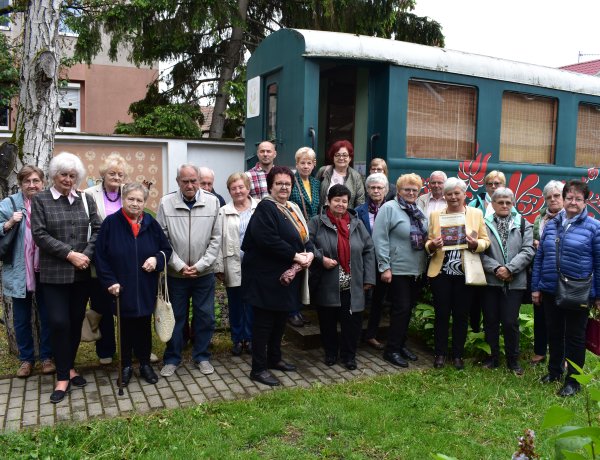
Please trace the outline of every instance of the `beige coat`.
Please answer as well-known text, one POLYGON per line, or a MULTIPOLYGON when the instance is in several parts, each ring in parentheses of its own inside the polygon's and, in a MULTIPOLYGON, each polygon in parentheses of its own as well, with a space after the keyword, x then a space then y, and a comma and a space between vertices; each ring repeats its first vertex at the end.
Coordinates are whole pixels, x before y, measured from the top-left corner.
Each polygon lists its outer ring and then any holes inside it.
MULTIPOLYGON (((229 202, 220 209, 218 218, 222 229, 222 236, 219 253, 215 265, 215 273, 224 273, 226 287, 236 287, 241 286, 241 257, 240 248, 241 244, 239 231, 240 221, 239 213, 234 207, 233 202, 229 202)), ((250 197, 251 203, 252 214, 260 201, 250 197)))
POLYGON ((97 212, 103 221, 106 217, 106 212, 104 202, 103 188, 102 183, 100 183, 92 187, 85 189, 84 192, 92 198, 93 198, 96 204, 97 208, 97 212))

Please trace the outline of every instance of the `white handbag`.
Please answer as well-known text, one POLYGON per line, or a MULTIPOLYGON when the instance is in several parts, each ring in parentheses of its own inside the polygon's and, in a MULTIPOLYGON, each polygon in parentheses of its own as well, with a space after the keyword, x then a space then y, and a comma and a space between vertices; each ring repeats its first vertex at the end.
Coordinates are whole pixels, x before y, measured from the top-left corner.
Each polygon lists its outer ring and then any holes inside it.
POLYGON ((161 251, 165 261, 164 270, 159 276, 158 289, 155 309, 154 314, 154 325, 156 334, 162 342, 168 342, 171 338, 175 324, 175 317, 169 297, 167 281, 167 264, 166 255, 161 251))
POLYGON ((465 285, 482 286, 486 286, 487 284, 485 275, 480 257, 480 255, 467 250, 463 250, 463 267, 465 275, 465 285))

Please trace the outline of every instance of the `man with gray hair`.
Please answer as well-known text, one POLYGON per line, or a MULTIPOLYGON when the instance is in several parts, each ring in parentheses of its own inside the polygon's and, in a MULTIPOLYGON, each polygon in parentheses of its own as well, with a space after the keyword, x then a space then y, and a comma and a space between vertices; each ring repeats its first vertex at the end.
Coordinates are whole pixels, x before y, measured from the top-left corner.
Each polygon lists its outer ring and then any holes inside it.
POLYGON ((176 322, 171 340, 167 344, 163 359, 165 364, 161 371, 161 376, 168 377, 174 374, 181 361, 181 353, 184 346, 184 328, 188 320, 190 298, 192 302, 194 342, 192 357, 201 372, 206 375, 214 373, 214 369, 209 361, 210 355, 208 350, 215 327, 214 301, 215 285, 213 267, 218 254, 222 230, 218 214, 220 206, 217 197, 201 189, 198 167, 190 164, 184 164, 177 169, 177 182, 180 190, 166 195, 161 199, 157 215, 157 220, 168 238, 173 250, 168 266, 168 287, 176 322))
POLYGON ((426 216, 428 220, 432 211, 440 210, 446 207, 446 203, 443 192, 445 182, 447 179, 447 175, 442 171, 435 171, 430 174, 428 183, 429 193, 422 195, 417 199, 416 204, 426 216))
POLYGON ((207 192, 214 194, 219 200, 220 206, 224 206, 226 203, 223 197, 214 190, 214 186, 215 174, 213 170, 207 167, 199 167, 200 188, 207 192))

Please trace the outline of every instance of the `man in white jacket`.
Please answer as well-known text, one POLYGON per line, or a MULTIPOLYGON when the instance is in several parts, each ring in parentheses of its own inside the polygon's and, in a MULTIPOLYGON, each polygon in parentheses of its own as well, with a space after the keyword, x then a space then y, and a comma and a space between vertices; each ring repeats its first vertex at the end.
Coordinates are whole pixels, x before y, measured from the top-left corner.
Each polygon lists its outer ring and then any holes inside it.
POLYGON ((180 190, 166 195, 161 199, 157 215, 157 219, 174 249, 168 265, 168 287, 176 322, 172 338, 167 344, 163 359, 164 365, 160 375, 167 377, 173 375, 181 361, 181 354, 184 344, 184 327, 188 320, 190 298, 192 302, 194 342, 193 349, 193 359, 202 373, 207 375, 213 373, 214 369, 209 361, 210 355, 208 350, 215 327, 214 302, 215 281, 213 267, 218 254, 221 237, 221 226, 218 214, 220 205, 217 197, 200 189, 200 177, 198 168, 194 165, 184 164, 177 169, 177 182, 180 190))

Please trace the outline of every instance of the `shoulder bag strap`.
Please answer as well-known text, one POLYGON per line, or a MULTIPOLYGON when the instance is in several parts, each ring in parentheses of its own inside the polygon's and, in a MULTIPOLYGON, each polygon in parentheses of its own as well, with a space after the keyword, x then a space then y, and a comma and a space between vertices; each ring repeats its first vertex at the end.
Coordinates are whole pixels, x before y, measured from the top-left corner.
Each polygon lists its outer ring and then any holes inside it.
POLYGON ((303 190, 295 174, 294 177, 299 193, 301 200, 305 219, 308 221, 308 215, 303 194, 303 190))
POLYGON ((159 296, 162 292, 162 297, 164 298, 166 302, 170 302, 168 290, 167 275, 167 261, 165 253, 162 251, 159 252, 163 255, 164 261, 164 266, 163 273, 161 273, 162 277, 164 280, 164 288, 163 290, 162 284, 159 279, 158 289, 159 287, 159 296))
POLYGON ((11 196, 9 196, 9 198, 12 204, 14 212, 17 212, 17 209, 16 204, 13 197, 11 196))

